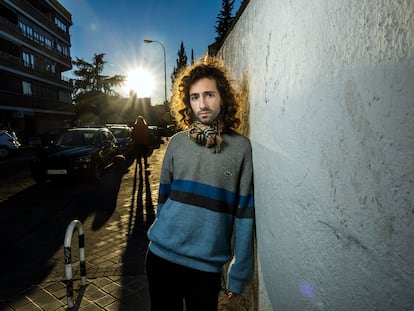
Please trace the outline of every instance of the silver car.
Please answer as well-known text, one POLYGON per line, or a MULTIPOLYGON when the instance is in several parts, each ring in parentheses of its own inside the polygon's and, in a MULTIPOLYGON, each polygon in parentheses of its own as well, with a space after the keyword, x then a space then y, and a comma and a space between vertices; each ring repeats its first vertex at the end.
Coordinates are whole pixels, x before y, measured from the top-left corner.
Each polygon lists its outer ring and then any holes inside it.
POLYGON ((18 151, 21 146, 21 145, 18 139, 15 135, 14 132, 10 132, 6 130, 0 130, 0 159, 2 159, 7 158, 10 154, 15 153, 18 151))

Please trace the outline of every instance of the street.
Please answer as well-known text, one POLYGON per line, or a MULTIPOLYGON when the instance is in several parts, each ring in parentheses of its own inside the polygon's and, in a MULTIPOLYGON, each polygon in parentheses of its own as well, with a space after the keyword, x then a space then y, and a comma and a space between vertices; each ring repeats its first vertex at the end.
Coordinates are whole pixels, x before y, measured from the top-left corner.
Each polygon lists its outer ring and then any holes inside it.
POLYGON ((34 153, 34 149, 30 148, 25 148, 20 150, 19 154, 11 156, 5 159, 0 159, 0 202, 2 202, 8 198, 21 191, 35 184, 31 177, 29 168, 31 155, 34 153))

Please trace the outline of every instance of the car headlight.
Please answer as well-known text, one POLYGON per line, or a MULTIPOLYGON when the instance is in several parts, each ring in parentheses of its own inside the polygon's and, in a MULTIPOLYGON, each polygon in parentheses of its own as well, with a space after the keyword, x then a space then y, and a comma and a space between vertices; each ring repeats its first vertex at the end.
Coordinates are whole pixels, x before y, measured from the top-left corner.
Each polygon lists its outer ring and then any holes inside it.
POLYGON ((83 156, 76 159, 75 161, 78 163, 90 163, 92 160, 92 156, 90 155, 86 155, 88 156, 83 156))

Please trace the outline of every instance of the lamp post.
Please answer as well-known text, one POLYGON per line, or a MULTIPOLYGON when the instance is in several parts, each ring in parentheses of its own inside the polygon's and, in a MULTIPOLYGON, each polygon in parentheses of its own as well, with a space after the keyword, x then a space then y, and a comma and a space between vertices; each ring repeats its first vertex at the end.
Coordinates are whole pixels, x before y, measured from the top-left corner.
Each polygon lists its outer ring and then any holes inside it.
POLYGON ((146 40, 145 38, 144 43, 150 44, 148 43, 153 43, 153 42, 157 43, 161 46, 163 50, 164 60, 164 90, 165 102, 163 103, 167 103, 167 90, 166 73, 166 51, 164 45, 159 41, 147 39, 146 40))

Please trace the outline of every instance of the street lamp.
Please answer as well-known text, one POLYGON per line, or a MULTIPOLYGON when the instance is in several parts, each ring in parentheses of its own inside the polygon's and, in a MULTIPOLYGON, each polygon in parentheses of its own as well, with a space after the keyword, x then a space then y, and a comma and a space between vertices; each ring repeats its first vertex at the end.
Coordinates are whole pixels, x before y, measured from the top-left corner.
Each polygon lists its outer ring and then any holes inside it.
POLYGON ((145 38, 144 43, 150 44, 148 43, 153 43, 153 42, 157 43, 162 47, 164 55, 164 88, 165 102, 163 103, 167 103, 167 90, 166 73, 166 51, 164 45, 159 41, 147 39, 146 40, 145 38))

